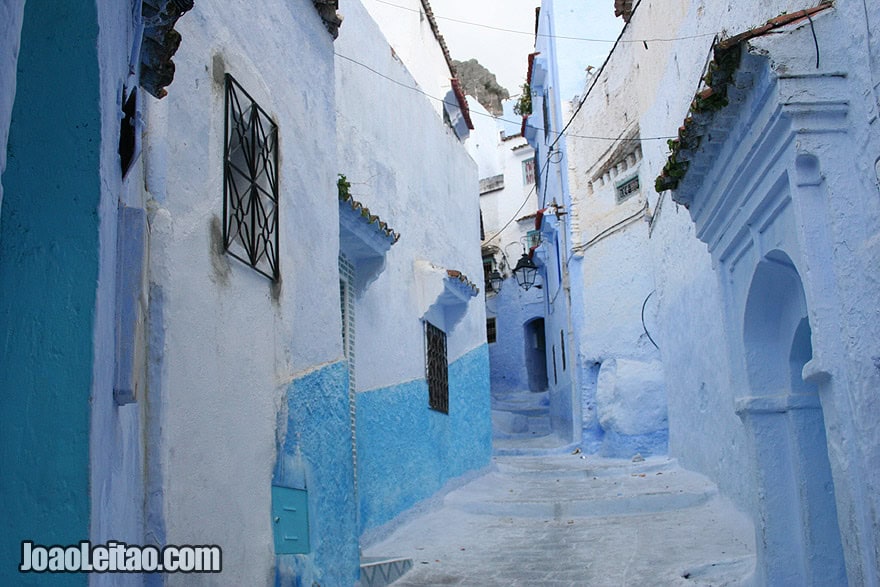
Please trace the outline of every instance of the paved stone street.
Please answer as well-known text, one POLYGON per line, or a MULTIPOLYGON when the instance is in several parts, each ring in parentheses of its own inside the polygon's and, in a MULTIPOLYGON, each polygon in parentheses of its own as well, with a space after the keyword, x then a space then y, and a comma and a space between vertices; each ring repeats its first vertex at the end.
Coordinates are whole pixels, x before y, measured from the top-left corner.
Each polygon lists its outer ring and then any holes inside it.
POLYGON ((395 556, 412 558, 413 568, 393 585, 398 586, 458 585, 482 586, 657 585, 747 585, 754 568, 754 536, 750 521, 717 493, 716 489, 705 477, 681 468, 665 456, 637 462, 568 454, 536 456, 495 456, 490 472, 449 493, 431 510, 402 525, 386 539, 365 550, 365 556, 395 556))

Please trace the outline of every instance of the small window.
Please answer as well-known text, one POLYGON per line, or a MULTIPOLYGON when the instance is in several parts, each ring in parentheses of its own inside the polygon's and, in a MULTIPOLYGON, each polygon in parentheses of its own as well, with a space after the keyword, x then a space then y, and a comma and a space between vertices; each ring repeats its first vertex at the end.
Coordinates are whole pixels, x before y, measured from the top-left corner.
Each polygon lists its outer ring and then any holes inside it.
POLYGON ((638 192, 640 188, 638 175, 618 185, 616 189, 616 202, 621 203, 638 192))
POLYGON ((543 116, 545 139, 545 143, 549 143, 552 132, 552 125, 550 117, 551 110, 550 107, 550 101, 551 95, 549 90, 544 92, 542 102, 543 116))
POLYGON ((555 346, 554 344, 552 347, 553 376, 554 374, 554 385, 558 384, 557 367, 557 362, 555 346))
POLYGON ((279 204, 277 174, 278 165, 277 126, 269 116, 230 75, 226 73, 226 109, 224 155, 224 186, 223 227, 224 243, 228 253, 274 281, 279 279, 278 254, 278 208, 279 204))
POLYGON ((526 185, 534 184, 536 181, 536 162, 534 157, 525 160, 522 164, 523 168, 523 180, 526 185))
POLYGON ((434 410, 448 414, 448 371, 447 356, 446 333, 429 322, 425 322, 426 330, 426 373, 429 395, 429 407, 434 410))
POLYGON ((486 256, 481 260, 483 261, 484 283, 486 286, 487 291, 491 289, 490 282, 491 273, 494 267, 494 256, 486 256))
POLYGON ((120 127, 120 134, 118 152, 120 156, 120 160, 122 176, 125 177, 140 152, 140 138, 138 133, 137 122, 138 103, 137 88, 135 87, 129 91, 122 107, 123 116, 120 127))
POLYGON ((487 326, 487 342, 491 344, 496 342, 497 338, 496 331, 496 317, 489 317, 486 322, 487 326))
POLYGON ((566 365, 565 342, 564 333, 561 329, 560 333, 561 349, 562 370, 565 371, 566 369, 566 365))

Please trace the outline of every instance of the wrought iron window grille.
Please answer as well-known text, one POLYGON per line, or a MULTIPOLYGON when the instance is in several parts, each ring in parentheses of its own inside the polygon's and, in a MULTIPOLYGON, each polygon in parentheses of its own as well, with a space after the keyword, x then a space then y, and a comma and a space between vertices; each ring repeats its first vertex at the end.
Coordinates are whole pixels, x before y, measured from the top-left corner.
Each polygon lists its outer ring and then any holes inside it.
POLYGON ((226 99, 224 155, 224 178, 223 233, 225 249, 232 256, 274 281, 279 280, 278 179, 278 126, 229 73, 225 76, 226 99))
POLYGON ((426 374, 429 392, 429 408, 447 414, 449 410, 448 405, 448 369, 447 356, 446 333, 429 322, 425 322, 426 328, 426 374))

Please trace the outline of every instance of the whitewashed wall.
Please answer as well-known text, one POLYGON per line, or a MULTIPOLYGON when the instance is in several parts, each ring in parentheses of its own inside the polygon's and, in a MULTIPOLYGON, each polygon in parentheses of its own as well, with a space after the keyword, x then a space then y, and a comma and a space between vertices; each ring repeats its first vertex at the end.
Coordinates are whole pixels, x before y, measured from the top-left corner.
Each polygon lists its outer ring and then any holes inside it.
MULTIPOLYGON (((451 74, 440 45, 432 29, 421 0, 403 0, 392 3, 397 6, 371 1, 365 2, 363 6, 377 24, 399 60, 403 63, 419 87, 431 96, 442 100, 451 88, 451 74)), ((442 103, 433 99, 431 103, 437 113, 442 117, 442 103)), ((340 5, 341 13, 346 14, 353 11, 348 6, 348 2, 344 0, 340 5)))
MULTIPOLYGON (((356 352, 357 387, 359 391, 382 388, 424 376, 423 308, 417 294, 415 260, 423 260, 442 268, 459 270, 482 289, 482 268, 479 247, 478 169, 454 134, 430 106, 436 102, 379 76, 360 65, 338 57, 338 113, 339 171, 352 183, 351 195, 402 235, 386 255, 386 268, 358 299, 356 352)), ((336 42, 336 52, 360 62, 405 85, 413 85, 409 71, 379 42, 364 43, 364 39, 381 39, 380 32, 359 3, 346 0, 339 7, 346 16, 345 31, 336 42)), ((469 299, 466 315, 448 336, 448 358, 450 363, 486 341, 482 295, 469 299)))
MULTIPOLYGON (((223 549, 224 582, 231 584, 270 584, 275 563, 270 515, 270 491, 277 441, 283 438, 287 387, 299 375, 342 358, 338 297, 325 294, 337 289, 337 221, 333 43, 310 0, 274 1, 259 6, 203 0, 176 25, 184 40, 175 57, 176 79, 161 103, 148 97, 145 160, 151 235, 150 267, 150 419, 154 422, 147 440, 150 450, 148 531, 161 532, 170 544, 219 544, 223 549), (249 267, 223 253, 221 230, 223 204, 224 74, 230 72, 279 126, 280 286, 275 286, 249 267)), ((169 576, 170 584, 211 583, 210 575, 169 576)))

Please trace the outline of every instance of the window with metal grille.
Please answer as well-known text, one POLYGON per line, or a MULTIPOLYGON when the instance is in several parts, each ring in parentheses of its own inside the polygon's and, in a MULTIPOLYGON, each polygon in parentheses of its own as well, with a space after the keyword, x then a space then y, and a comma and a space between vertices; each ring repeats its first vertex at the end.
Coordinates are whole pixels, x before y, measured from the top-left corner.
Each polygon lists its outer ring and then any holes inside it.
POLYGON ((429 405, 431 409, 448 414, 448 371, 446 343, 446 334, 441 330, 429 322, 425 322, 426 342, 426 372, 429 394, 429 405))
POLYGON ((488 317, 486 322, 487 326, 487 343, 495 343, 497 339, 496 326, 496 318, 492 317, 488 317))
POLYGON ((224 156, 224 185, 223 228, 224 244, 228 253, 274 281, 279 278, 278 253, 278 165, 277 126, 270 117, 234 79, 230 74, 226 74, 226 98, 224 156))
POLYGON ((533 157, 526 160, 522 162, 523 169, 524 183, 527 185, 534 184, 536 180, 536 165, 535 158, 533 157))
POLYGON ((491 289, 490 280, 491 273, 494 267, 494 256, 486 256, 482 258, 483 262, 484 282, 486 285, 486 289, 487 291, 491 289))
POLYGON ((616 202, 620 203, 627 199, 639 191, 640 188, 638 175, 616 186, 616 202))

